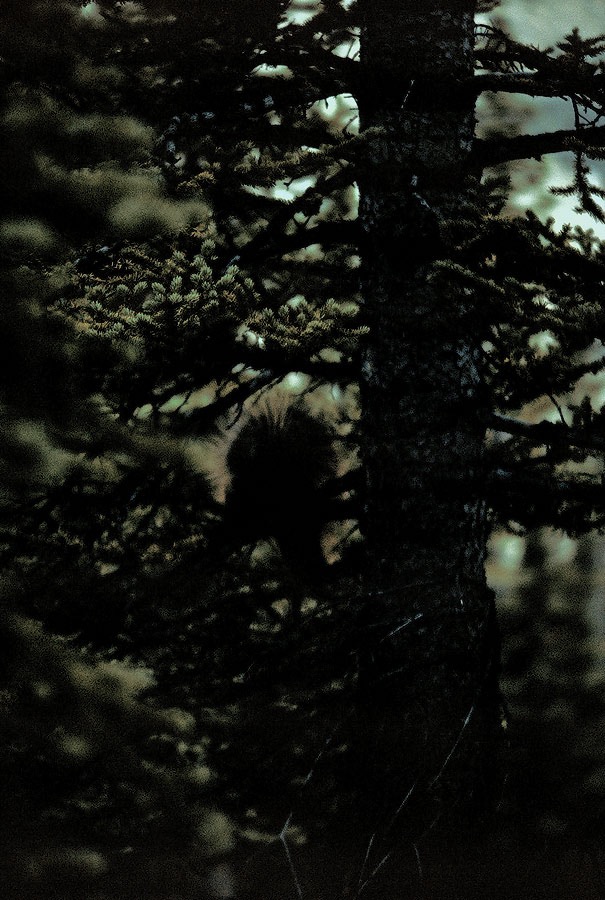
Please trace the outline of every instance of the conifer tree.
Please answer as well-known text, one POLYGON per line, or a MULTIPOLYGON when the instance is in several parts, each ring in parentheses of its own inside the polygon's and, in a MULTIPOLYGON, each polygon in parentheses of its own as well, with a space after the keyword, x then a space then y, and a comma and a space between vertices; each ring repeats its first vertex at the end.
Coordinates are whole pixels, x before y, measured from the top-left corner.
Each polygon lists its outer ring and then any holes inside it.
POLYGON ((487 537, 494 521, 519 531, 550 524, 576 536, 603 525, 601 411, 578 397, 583 376, 602 372, 604 248, 592 233, 505 213, 506 185, 495 166, 566 149, 575 159, 569 193, 597 220, 605 216, 589 165, 602 155, 603 39, 571 34, 546 51, 515 42, 495 25, 474 26, 475 0, 292 3, 62 2, 54 10, 33 1, 3 5, 1 34, 3 341, 12 376, 3 389, 3 638, 18 649, 7 657, 2 718, 13 730, 3 745, 8 788, 16 781, 9 827, 23 844, 27 830, 19 810, 63 825, 66 844, 50 842, 53 865, 24 849, 24 865, 10 868, 11 891, 44 891, 45 879, 64 896, 127 896, 131 886, 150 897, 234 893, 230 872, 210 860, 252 858, 244 872, 254 897, 311 892, 322 845, 332 881, 322 896, 386 895, 434 846, 491 821, 501 788, 502 712, 498 690, 498 629, 484 571, 487 537), (576 128, 538 135, 476 137, 475 100, 485 91, 569 98, 576 128), (98 675, 117 662, 154 673, 140 702, 98 675), (145 878, 149 852, 168 863, 170 886, 145 878), (528 409, 551 397, 556 420, 530 421, 528 409), (52 793, 38 786, 56 772, 52 793), (135 723, 116 737, 116 721, 135 723))

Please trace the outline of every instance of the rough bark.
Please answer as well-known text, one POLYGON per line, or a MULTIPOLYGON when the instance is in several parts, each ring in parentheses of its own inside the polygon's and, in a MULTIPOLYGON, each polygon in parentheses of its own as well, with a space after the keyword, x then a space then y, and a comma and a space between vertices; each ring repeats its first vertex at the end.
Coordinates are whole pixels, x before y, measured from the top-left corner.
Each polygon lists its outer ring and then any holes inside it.
POLYGON ((497 653, 492 600, 484 575, 488 517, 481 487, 486 397, 480 365, 480 298, 461 285, 443 283, 432 264, 446 255, 443 222, 456 217, 473 201, 475 185, 467 173, 474 132, 474 108, 467 91, 455 91, 473 75, 473 1, 462 0, 365 0, 361 63, 367 88, 359 99, 362 127, 369 130, 366 172, 362 181, 360 217, 365 247, 364 306, 370 334, 365 345, 362 378, 362 449, 367 477, 364 527, 366 543, 365 604, 360 671, 360 729, 366 733, 365 779, 368 786, 368 814, 373 828, 404 832, 414 841, 434 818, 489 805, 493 761, 490 752, 499 717, 495 673, 497 653))

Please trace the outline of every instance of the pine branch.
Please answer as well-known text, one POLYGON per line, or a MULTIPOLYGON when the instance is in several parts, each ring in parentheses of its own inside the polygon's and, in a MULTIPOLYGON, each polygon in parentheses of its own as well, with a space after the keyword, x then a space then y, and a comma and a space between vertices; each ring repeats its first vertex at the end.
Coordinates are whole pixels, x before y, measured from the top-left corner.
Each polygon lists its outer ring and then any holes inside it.
POLYGON ((605 125, 579 131, 574 129, 543 133, 535 135, 523 135, 513 138, 491 139, 475 139, 471 157, 473 165, 481 169, 517 159, 539 159, 546 154, 577 150, 579 142, 584 147, 600 148, 605 146, 605 125))
MULTIPOLYGON (((309 239, 307 235, 321 227, 328 226, 335 234, 330 236, 330 241, 345 242, 356 241, 356 235, 349 237, 348 232, 357 232, 357 226, 353 223, 346 221, 342 223, 324 223, 309 230, 300 225, 292 236, 284 233, 286 226, 294 220, 295 215, 300 214, 311 217, 317 214, 323 199, 332 192, 341 189, 354 181, 348 167, 342 167, 332 174, 320 177, 296 199, 289 203, 278 205, 267 226, 237 250, 237 263, 240 268, 245 268, 250 262, 290 252, 322 240, 315 235, 309 239), (338 236, 342 227, 342 235, 338 236)), ((219 257, 218 267, 230 265, 230 259, 219 257)), ((253 205, 256 198, 251 195, 246 198, 253 205)), ((328 239, 327 231, 323 237, 328 239)), ((275 208, 277 202, 272 201, 275 208)))
POLYGON ((546 525, 550 527, 560 527, 568 533, 577 535, 592 532, 597 528, 602 528, 605 520, 603 485, 594 477, 581 479, 575 478, 553 478, 551 473, 547 476, 542 472, 529 472, 519 469, 510 470, 497 469, 488 476, 486 484, 490 506, 501 521, 520 523, 524 529, 531 530, 546 525))
POLYGON ((565 98, 573 96, 587 98, 596 98, 602 96, 605 89, 605 75, 599 74, 573 75, 566 77, 546 77, 528 73, 489 72, 476 75, 468 82, 466 89, 477 95, 486 92, 520 93, 533 97, 556 97, 565 98))
POLYGON ((186 415, 173 414, 172 432, 176 434, 195 434, 206 433, 216 422, 219 417, 235 407, 242 407, 245 401, 258 393, 279 383, 291 372, 301 372, 317 379, 343 383, 355 380, 358 370, 357 361, 327 362, 321 359, 310 360, 302 355, 296 358, 292 356, 285 357, 255 348, 247 348, 248 352, 243 352, 242 357, 246 359, 246 364, 257 371, 256 375, 248 381, 242 382, 230 390, 217 396, 216 400, 206 406, 195 409, 186 415))
POLYGON ((263 370, 250 380, 239 384, 232 390, 221 394, 211 403, 206 406, 195 409, 187 415, 174 415, 172 431, 176 434, 204 434, 214 427, 220 416, 225 414, 234 407, 242 407, 245 401, 259 392, 267 389, 278 383, 281 377, 268 370, 263 370))
MULTIPOLYGON (((252 239, 239 250, 234 261, 240 269, 245 269, 252 261, 256 264, 261 260, 290 254, 314 244, 319 244, 325 247, 346 244, 358 245, 360 241, 360 231, 357 221, 344 221, 334 222, 323 222, 311 228, 300 227, 292 234, 285 234, 275 228, 272 220, 268 229, 252 239)), ((293 211, 288 207, 287 219, 292 219, 293 211)))
POLYGON ((529 423, 497 413, 492 413, 488 424, 494 431, 521 437, 525 439, 534 446, 562 444, 568 447, 572 446, 586 450, 605 451, 605 436, 585 429, 565 425, 561 422, 552 423, 544 420, 538 423, 529 423))
POLYGON ((285 65, 296 71, 299 66, 303 66, 306 74, 310 70, 313 75, 317 74, 322 83, 331 84, 333 91, 337 86, 342 89, 352 90, 357 83, 360 69, 358 59, 340 56, 326 49, 316 45, 302 46, 286 46, 275 44, 265 49, 261 57, 262 63, 271 66, 285 65))

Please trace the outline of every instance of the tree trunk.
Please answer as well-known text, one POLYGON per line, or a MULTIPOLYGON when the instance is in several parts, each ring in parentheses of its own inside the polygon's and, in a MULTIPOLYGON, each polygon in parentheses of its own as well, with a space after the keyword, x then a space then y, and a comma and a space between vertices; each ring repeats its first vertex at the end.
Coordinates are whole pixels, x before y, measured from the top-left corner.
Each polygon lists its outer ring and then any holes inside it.
POLYGON ((449 282, 434 261, 447 258, 447 222, 460 219, 472 207, 476 186, 466 167, 474 130, 474 105, 457 86, 473 74, 473 0, 366 0, 362 39, 363 92, 359 99, 362 128, 367 131, 367 165, 361 185, 360 217, 365 240, 363 289, 365 317, 371 331, 365 345, 362 378, 362 452, 367 475, 364 525, 366 544, 365 608, 360 657, 360 710, 368 816, 373 829, 405 833, 413 840, 434 820, 489 805, 493 766, 492 752, 499 721, 497 682, 498 649, 492 598, 484 577, 488 514, 482 494, 481 479, 487 393, 482 379, 480 298, 463 285, 449 282))

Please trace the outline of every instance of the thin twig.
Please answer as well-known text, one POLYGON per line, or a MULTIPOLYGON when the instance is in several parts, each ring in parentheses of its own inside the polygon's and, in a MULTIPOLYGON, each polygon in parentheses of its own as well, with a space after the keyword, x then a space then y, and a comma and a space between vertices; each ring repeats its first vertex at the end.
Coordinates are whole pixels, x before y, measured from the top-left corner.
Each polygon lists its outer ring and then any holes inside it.
POLYGON ((422 864, 421 861, 418 847, 415 841, 412 845, 415 853, 417 865, 419 876, 421 882, 424 880, 422 864))
POLYGON ((547 396, 551 401, 557 410, 561 422, 565 427, 569 427, 569 426, 565 419, 562 408, 554 395, 549 393, 547 396))
POLYGON ((429 788, 433 787, 440 779, 456 750, 469 723, 475 708, 475 704, 473 703, 466 716, 459 733, 438 774, 429 782, 429 788))
POLYGON ((294 864, 286 838, 286 831, 289 826, 291 817, 289 817, 280 834, 279 839, 284 848, 294 883, 298 900, 303 900, 304 897, 302 889, 294 864))
POLYGON ((366 851, 363 863, 360 870, 358 882, 358 888, 361 888, 363 876, 370 857, 371 849, 376 835, 377 834, 373 833, 370 838, 366 851))

